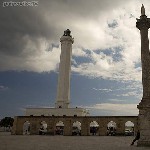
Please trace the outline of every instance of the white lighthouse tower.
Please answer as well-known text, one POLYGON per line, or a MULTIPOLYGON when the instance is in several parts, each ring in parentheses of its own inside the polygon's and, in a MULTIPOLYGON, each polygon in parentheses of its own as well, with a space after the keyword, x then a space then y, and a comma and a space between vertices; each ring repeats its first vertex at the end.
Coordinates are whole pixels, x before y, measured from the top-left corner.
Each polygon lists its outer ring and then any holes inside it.
POLYGON ((69 107, 70 103, 70 81, 71 65, 72 47, 74 40, 71 35, 71 31, 68 29, 66 30, 65 30, 63 35, 60 39, 61 45, 61 51, 59 69, 58 84, 57 89, 57 93, 55 105, 55 108, 26 108, 26 114, 24 115, 42 116, 40 115, 49 116, 85 116, 89 115, 89 111, 83 108, 79 108, 75 107, 76 108, 71 108, 69 107))
POLYGON ((58 108, 69 108, 70 100, 70 80, 71 64, 72 47, 74 40, 70 34, 71 32, 68 28, 65 32, 64 30, 64 35, 60 38, 61 46, 61 52, 59 68, 58 86, 57 89, 57 95, 55 107, 58 108))

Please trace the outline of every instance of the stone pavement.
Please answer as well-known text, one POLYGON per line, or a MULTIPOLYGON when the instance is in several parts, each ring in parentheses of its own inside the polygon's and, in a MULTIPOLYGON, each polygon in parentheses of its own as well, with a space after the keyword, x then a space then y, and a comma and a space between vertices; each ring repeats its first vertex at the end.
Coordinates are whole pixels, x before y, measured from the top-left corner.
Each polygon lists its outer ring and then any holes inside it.
POLYGON ((27 136, 19 135, 10 135, 10 133, 8 133, 0 132, 0 150, 149 150, 150 148, 142 147, 137 147, 136 144, 137 144, 136 142, 134 146, 130 146, 130 144, 132 141, 134 137, 132 136, 84 136, 50 136, 30 135, 25 135, 27 136))

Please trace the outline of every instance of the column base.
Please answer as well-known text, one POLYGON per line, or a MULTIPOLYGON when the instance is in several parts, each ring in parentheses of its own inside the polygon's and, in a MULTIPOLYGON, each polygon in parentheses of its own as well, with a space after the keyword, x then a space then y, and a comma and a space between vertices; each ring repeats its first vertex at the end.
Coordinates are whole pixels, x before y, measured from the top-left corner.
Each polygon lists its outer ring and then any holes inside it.
POLYGON ((137 146, 150 147, 150 99, 149 97, 147 98, 142 98, 142 100, 137 107, 138 107, 139 111, 138 119, 138 123, 140 132, 140 138, 137 144, 137 146))
POLYGON ((137 146, 140 147, 150 147, 150 140, 146 141, 144 140, 140 140, 137 142, 137 146))

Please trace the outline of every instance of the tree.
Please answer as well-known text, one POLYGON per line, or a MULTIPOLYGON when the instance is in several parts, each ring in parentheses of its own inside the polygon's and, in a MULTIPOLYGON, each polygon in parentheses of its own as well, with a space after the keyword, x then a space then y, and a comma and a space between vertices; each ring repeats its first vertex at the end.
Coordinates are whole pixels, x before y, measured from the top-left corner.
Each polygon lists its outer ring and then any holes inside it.
POLYGON ((3 127, 12 127, 13 125, 14 119, 10 117, 7 117, 3 118, 0 122, 0 126, 3 127))

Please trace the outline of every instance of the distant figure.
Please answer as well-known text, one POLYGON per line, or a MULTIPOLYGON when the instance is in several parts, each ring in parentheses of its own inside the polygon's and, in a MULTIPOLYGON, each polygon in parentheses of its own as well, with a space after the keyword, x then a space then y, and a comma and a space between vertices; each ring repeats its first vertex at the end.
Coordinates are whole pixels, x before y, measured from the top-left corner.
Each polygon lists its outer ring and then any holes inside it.
POLYGON ((134 145, 134 142, 140 139, 140 131, 138 129, 137 134, 135 138, 132 142, 131 145, 134 145))

